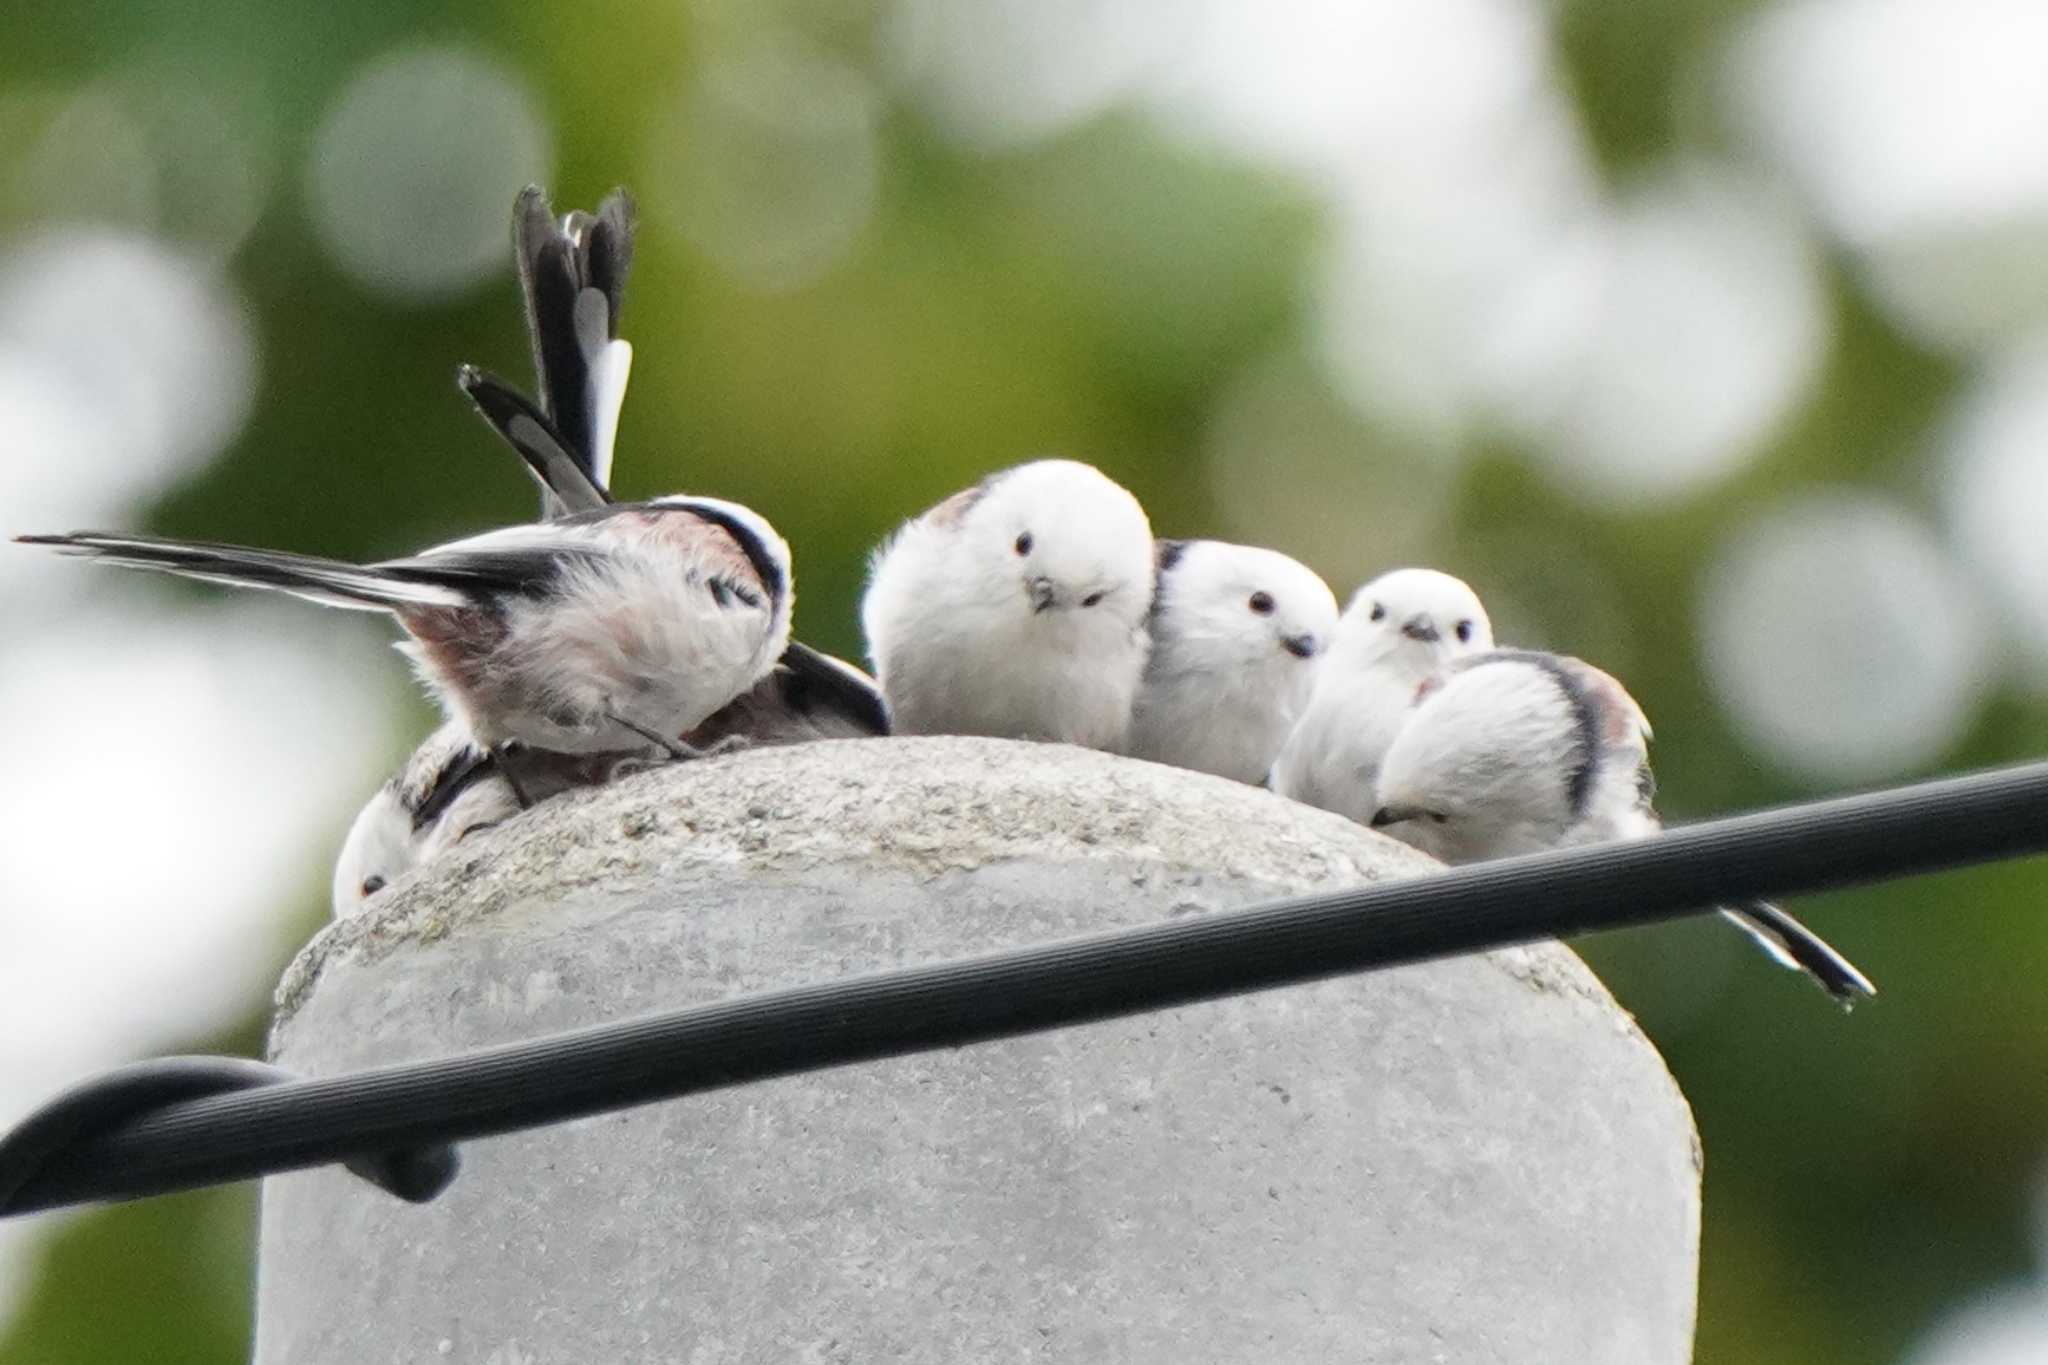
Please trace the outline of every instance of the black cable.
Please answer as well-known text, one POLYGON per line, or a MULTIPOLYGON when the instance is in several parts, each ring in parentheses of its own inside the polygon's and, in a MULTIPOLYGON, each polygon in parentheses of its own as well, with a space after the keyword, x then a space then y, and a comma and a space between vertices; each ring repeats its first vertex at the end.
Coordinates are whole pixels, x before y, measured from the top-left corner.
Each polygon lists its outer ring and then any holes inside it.
POLYGON ((96 1199, 127 1198, 321 1164, 360 1153, 478 1137, 801 1071, 1014 1035, 1496 946, 1672 918, 1711 905, 1822 890, 2048 850, 2048 762, 1691 825, 1643 841, 1566 850, 1010 951, 748 996, 461 1055, 178 1103, 54 1154, 30 1182, 0 1205, 0 1216, 96 1199))
MULTIPOLYGON (((55 1154, 162 1107, 201 1097, 234 1093, 301 1080, 295 1073, 274 1065, 234 1056, 156 1058, 114 1068, 60 1093, 19 1122, 0 1139, 0 1207, 5 1207, 21 1188, 32 1182, 55 1154)), ((436 1144, 355 1157, 344 1162, 350 1171, 396 1197, 415 1203, 428 1202, 447 1188, 459 1170, 459 1157, 452 1145, 436 1144)))

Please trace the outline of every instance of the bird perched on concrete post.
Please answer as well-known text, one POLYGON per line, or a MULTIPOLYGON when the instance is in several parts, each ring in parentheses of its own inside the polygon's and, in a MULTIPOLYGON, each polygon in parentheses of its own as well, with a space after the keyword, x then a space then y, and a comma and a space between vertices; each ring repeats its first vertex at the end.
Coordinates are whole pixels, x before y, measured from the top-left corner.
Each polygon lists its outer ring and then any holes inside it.
MULTIPOLYGON (((622 189, 609 194, 595 214, 573 211, 557 219, 539 187, 528 187, 515 201, 512 240, 541 400, 535 404, 506 382, 473 366, 461 366, 457 381, 486 422, 521 458, 541 489, 543 519, 604 513, 614 505, 608 486, 632 353, 619 331, 635 230, 631 200, 622 189)), ((337 860, 333 889, 335 915, 350 913, 402 873, 446 850, 468 834, 571 787, 600 783, 647 764, 646 750, 567 754, 516 744, 486 750, 456 721, 431 735, 357 815, 337 860)), ((778 661, 749 688, 674 741, 684 752, 886 733, 886 717, 875 683, 853 667, 790 639, 778 661)))
POLYGON ((1307 565, 1272 550, 1211 540, 1158 541, 1156 591, 1149 623, 1151 650, 1135 702, 1128 752, 1135 757, 1215 774, 1255 785, 1263 782, 1308 697, 1315 670, 1336 626, 1339 611, 1329 587, 1307 565))
POLYGON ((716 499, 674 495, 473 536, 401 559, 361 564, 254 548, 106 532, 21 536, 18 540, 109 562, 239 586, 276 590, 332 606, 389 612, 411 638, 401 646, 445 708, 486 750, 514 742, 565 753, 595 753, 651 745, 688 757, 678 739, 766 675, 787 643, 793 587, 789 548, 765 520, 744 506, 716 499))
POLYGON ((1431 569, 1407 568, 1387 572, 1357 590, 1341 617, 1302 714, 1282 746, 1271 770, 1270 785, 1282 795, 1365 822, 1375 811, 1374 790, 1380 762, 1424 685, 1439 677, 1452 660, 1493 646, 1491 623, 1475 592, 1461 580, 1431 569))
MULTIPOLYGON (((1381 763, 1372 825, 1446 862, 1461 863, 1584 843, 1645 837, 1661 829, 1647 749, 1652 731, 1643 710, 1616 679, 1580 660, 1536 651, 1500 650, 1457 661, 1410 713, 1381 763)), ((1853 964, 1783 910, 1762 901, 1722 910, 1780 964, 1804 971, 1844 1005, 1875 994, 1875 987, 1853 964)))
POLYGON ((1114 751, 1124 745, 1149 644, 1146 626, 1153 593, 1154 549, 1149 521, 1134 496, 1089 464, 1049 458, 999 472, 908 522, 876 551, 862 607, 863 627, 895 733, 962 734, 1055 741, 1114 751))

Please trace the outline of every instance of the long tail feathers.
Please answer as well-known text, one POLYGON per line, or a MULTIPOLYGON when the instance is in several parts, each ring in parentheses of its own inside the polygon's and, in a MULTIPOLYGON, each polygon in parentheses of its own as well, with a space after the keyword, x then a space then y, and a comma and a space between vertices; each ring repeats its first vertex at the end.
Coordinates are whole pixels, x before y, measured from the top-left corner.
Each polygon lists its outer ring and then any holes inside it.
POLYGON ((607 491, 589 477, 583 463, 549 418, 504 381, 473 366, 461 366, 457 382, 486 421, 518 452, 542 489, 550 517, 602 508, 612 501, 607 491))
POLYGON ((601 487, 609 487, 616 434, 631 368, 632 348, 620 335, 625 288, 632 261, 636 210, 631 196, 621 187, 606 195, 588 229, 579 235, 579 259, 584 289, 597 292, 605 300, 605 327, 601 333, 587 333, 579 327, 579 341, 590 358, 589 390, 592 419, 590 453, 592 479, 601 487))
POLYGON ((1805 972, 1846 1009, 1859 1000, 1876 996, 1875 984, 1843 956, 1788 913, 1771 904, 1758 901, 1724 909, 1721 913, 1751 936, 1775 961, 1788 968, 1805 972))
POLYGON ((392 610, 406 606, 463 606, 469 600, 452 588, 395 577, 377 569, 329 559, 215 543, 178 541, 149 536, 96 532, 16 536, 19 543, 49 545, 62 553, 80 555, 123 566, 169 573, 232 586, 280 591, 326 605, 355 610, 392 610))
POLYGON ((631 347, 619 338, 619 322, 632 255, 634 207, 623 189, 612 192, 594 215, 575 211, 557 222, 542 190, 529 186, 515 203, 513 236, 542 401, 540 406, 590 482, 602 489, 609 485, 613 449, 631 361, 631 347))

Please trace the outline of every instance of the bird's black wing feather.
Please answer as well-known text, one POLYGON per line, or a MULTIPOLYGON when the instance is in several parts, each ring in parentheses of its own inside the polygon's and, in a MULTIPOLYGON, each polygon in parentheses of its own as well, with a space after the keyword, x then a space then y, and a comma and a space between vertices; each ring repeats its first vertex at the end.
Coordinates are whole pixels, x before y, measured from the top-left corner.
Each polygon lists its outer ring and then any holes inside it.
POLYGON ((473 598, 550 595, 564 571, 575 564, 597 562, 605 557, 599 548, 554 546, 459 549, 382 562, 372 567, 397 580, 451 588, 473 598))
POLYGON ((793 709, 808 713, 828 708, 879 736, 890 732, 887 710, 878 687, 859 670, 797 641, 791 641, 779 661, 784 672, 779 677, 784 699, 793 709))

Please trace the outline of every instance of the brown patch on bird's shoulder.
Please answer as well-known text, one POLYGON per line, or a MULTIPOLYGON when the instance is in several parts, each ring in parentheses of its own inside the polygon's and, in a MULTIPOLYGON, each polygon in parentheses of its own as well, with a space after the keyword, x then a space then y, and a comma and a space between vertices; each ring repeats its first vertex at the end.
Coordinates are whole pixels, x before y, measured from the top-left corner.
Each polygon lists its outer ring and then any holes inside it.
POLYGON ((953 529, 960 525, 968 513, 985 495, 988 485, 985 481, 950 496, 927 511, 922 519, 933 525, 945 529, 953 529))
POLYGON ((1579 659, 1566 657, 1562 660, 1574 673, 1585 690, 1599 699, 1603 744, 1612 747, 1647 741, 1653 735, 1650 722, 1639 704, 1619 681, 1604 671, 1579 659))
POLYGON ((628 532, 632 538, 671 550, 688 558, 709 579, 718 579, 740 591, 739 596, 756 600, 766 588, 755 566, 735 536, 723 526, 696 516, 637 512, 625 514, 632 518, 628 532))

